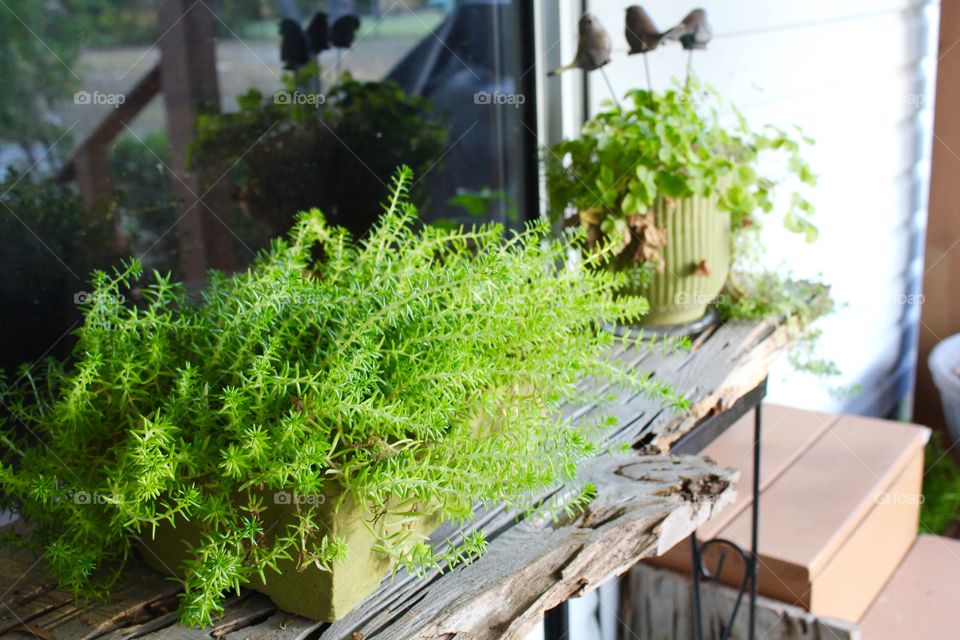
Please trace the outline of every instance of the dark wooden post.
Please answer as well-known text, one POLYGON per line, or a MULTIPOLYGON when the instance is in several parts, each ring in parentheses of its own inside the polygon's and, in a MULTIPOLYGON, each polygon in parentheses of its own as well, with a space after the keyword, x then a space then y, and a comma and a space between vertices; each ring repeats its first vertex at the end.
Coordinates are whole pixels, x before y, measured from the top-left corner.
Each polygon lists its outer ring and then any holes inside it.
POLYGON ((112 194, 112 183, 107 148, 102 145, 83 145, 72 158, 77 186, 84 206, 88 211, 93 209, 97 204, 110 201, 112 194))
POLYGON ((941 3, 940 31, 931 169, 931 180, 925 253, 924 281, 919 334, 919 351, 913 419, 923 424, 943 428, 945 422, 938 394, 926 365, 930 350, 941 340, 960 330, 960 202, 960 182, 956 179, 960 166, 960 120, 956 116, 960 106, 960 47, 956 47, 960 34, 960 3, 950 1, 941 3))
POLYGON ((161 0, 158 10, 158 30, 161 59, 162 90, 170 143, 170 165, 173 191, 177 204, 177 227, 183 275, 189 284, 199 284, 210 268, 229 270, 235 267, 233 235, 229 228, 231 217, 226 178, 221 178, 227 167, 207 167, 187 169, 187 149, 195 134, 194 121, 198 107, 205 104, 219 108, 219 97, 215 45, 216 36, 215 17, 203 2, 188 0, 161 0))
POLYGON ((123 103, 109 111, 93 131, 75 149, 56 175, 56 180, 63 182, 72 180, 76 180, 84 206, 91 210, 95 205, 110 202, 113 196, 109 162, 108 149, 116 137, 123 132, 127 124, 133 120, 150 102, 160 90, 161 81, 159 64, 145 74, 126 95, 123 103))

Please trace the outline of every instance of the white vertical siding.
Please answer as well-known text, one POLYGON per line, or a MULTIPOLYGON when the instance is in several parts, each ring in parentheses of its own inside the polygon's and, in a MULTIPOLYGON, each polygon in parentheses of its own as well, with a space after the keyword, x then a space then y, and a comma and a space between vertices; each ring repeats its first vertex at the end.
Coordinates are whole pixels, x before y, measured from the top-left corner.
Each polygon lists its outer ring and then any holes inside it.
MULTIPOLYGON (((784 261, 801 277, 823 276, 844 308, 823 323, 822 353, 838 362, 844 376, 828 383, 791 373, 784 363, 771 379, 771 397, 779 402, 826 410, 849 410, 880 415, 892 410, 908 379, 913 356, 905 335, 915 321, 906 301, 918 260, 915 241, 925 218, 933 78, 935 64, 938 3, 927 0, 815 0, 802 3, 770 2, 766 0, 703 0, 716 36, 705 52, 695 52, 694 67, 698 76, 740 107, 754 125, 768 122, 782 126, 798 125, 818 143, 805 154, 821 179, 812 196, 822 237, 814 246, 798 242, 771 223, 765 231, 771 262, 784 261), (834 397, 827 386, 861 386, 858 396, 834 397), (907 375, 892 380, 895 369, 907 375)), ((613 61, 605 68, 617 92, 645 85, 641 56, 627 56, 623 32, 626 1, 592 0, 586 4, 608 30, 615 43, 613 61)), ((656 89, 685 74, 686 53, 674 44, 649 55, 656 89)), ((692 7, 667 0, 654 0, 642 3, 661 29, 675 23, 692 7)), ((598 72, 588 74, 587 96, 591 114, 611 94, 598 72)), ((565 36, 575 40, 575 30, 565 36)))
MULTIPOLYGON (((821 353, 834 359, 843 371, 842 379, 829 382, 838 387, 861 386, 859 396, 835 397, 823 381, 793 373, 784 361, 771 376, 771 398, 780 403, 829 411, 840 410, 879 415, 892 411, 912 379, 917 308, 904 302, 917 291, 927 199, 939 3, 931 0, 808 0, 803 3, 763 0, 701 0, 714 26, 715 38, 706 52, 696 52, 693 65, 699 77, 741 108, 753 124, 771 123, 786 127, 795 124, 818 141, 806 155, 821 179, 813 195, 821 236, 818 243, 806 246, 771 224, 765 231, 772 265, 785 260, 798 276, 820 277, 831 285, 842 310, 821 322, 821 353)), ((605 68, 618 93, 646 84, 640 56, 627 57, 623 33, 625 8, 635 0, 540 0, 541 14, 560 12, 560 34, 545 29, 540 38, 545 51, 542 72, 572 58, 576 36, 575 16, 584 3, 609 31, 615 43, 614 60, 605 68)), ((541 97, 541 138, 549 143, 578 133, 582 115, 582 73, 569 73, 545 81, 541 97)), ((656 89, 685 74, 686 56, 676 44, 649 56, 656 89)), ((673 24, 694 6, 667 0, 650 0, 642 3, 662 30, 673 24)), ((602 77, 596 72, 587 75, 588 116, 610 95, 602 77)), ((572 608, 572 630, 594 624, 604 609, 586 601, 572 608)))

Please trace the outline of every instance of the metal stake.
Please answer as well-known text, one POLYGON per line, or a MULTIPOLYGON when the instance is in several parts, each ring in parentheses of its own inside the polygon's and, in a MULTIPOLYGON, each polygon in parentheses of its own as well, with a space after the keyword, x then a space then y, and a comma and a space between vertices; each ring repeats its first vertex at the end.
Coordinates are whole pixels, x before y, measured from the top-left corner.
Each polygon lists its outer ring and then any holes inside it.
POLYGON ((605 81, 612 96, 614 103, 617 105, 618 109, 622 110, 622 108, 616 94, 610 81, 603 67, 600 67, 600 71, 605 81))
POLYGON ((648 91, 652 92, 652 85, 651 74, 649 64, 648 55, 644 51, 643 56, 648 91))

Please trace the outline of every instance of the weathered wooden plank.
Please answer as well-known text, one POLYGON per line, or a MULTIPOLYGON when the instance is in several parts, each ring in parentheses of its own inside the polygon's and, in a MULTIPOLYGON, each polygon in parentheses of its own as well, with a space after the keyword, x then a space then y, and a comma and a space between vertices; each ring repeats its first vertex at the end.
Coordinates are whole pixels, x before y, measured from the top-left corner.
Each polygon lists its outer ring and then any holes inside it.
POLYGON ((227 637, 274 638, 424 638, 458 634, 471 638, 523 637, 547 609, 566 599, 588 591, 633 565, 636 559, 670 547, 734 498, 730 485, 734 475, 695 458, 672 459, 659 455, 635 455, 598 459, 584 472, 584 480, 596 483, 599 496, 572 522, 552 526, 549 519, 522 522, 495 539, 486 555, 475 564, 426 581, 406 580, 393 589, 386 583, 387 598, 383 592, 368 601, 342 620, 330 625, 309 622, 297 617, 281 629, 282 616, 276 615, 257 626, 243 629, 227 637))
MULTIPOLYGON (((598 382, 594 380, 582 380, 578 388, 581 393, 579 401, 569 403, 561 409, 561 415, 575 421, 580 420, 597 409, 596 405, 590 402, 593 398, 598 397, 602 394, 612 392, 615 397, 626 399, 622 391, 611 390, 610 382, 598 382)), ((651 355, 651 348, 627 349, 618 344, 610 353, 608 359, 611 364, 630 370, 636 370, 642 362, 651 355)))
POLYGON ((578 407, 568 414, 583 422, 594 420, 599 414, 610 415, 617 419, 618 426, 606 434, 607 443, 647 444, 652 450, 668 452, 671 445, 705 418, 728 408, 747 392, 757 386, 766 376, 773 362, 786 350, 793 338, 790 329, 775 319, 760 322, 730 321, 707 330, 695 340, 689 351, 667 350, 641 354, 629 349, 617 358, 618 364, 626 369, 638 370, 655 376, 691 401, 691 408, 683 416, 667 410, 655 399, 621 390, 613 390, 614 402, 608 405, 593 405, 578 407))
MULTIPOLYGON (((623 621, 634 637, 646 640, 669 640, 692 637, 692 618, 691 585, 688 577, 666 569, 661 569, 641 563, 630 571, 625 582, 625 601, 627 615, 623 621)), ((759 596, 757 611, 757 636, 769 640, 860 640, 860 631, 855 623, 831 618, 819 617, 802 609, 759 596)), ((720 638, 736 601, 737 590, 722 584, 708 582, 702 583, 701 596, 704 638, 710 639, 720 638)), ((731 640, 743 640, 747 638, 748 618, 745 601, 733 625, 731 640)))
MULTIPOLYGON (((212 638, 228 637, 234 633, 243 634, 249 627, 258 625, 278 612, 277 607, 264 595, 247 591, 241 596, 232 600, 227 606, 223 616, 210 628, 199 629, 183 627, 175 624, 162 629, 144 634, 136 631, 129 636, 149 640, 208 640, 212 638)), ((286 617, 291 617, 291 614, 280 613, 286 617)))
MULTIPOLYGON (((46 574, 46 566, 42 558, 37 559, 26 553, 2 555, 3 581, 0 587, 7 592, 0 608, 0 637, 4 637, 27 622, 32 628, 54 633, 58 640, 66 640, 96 638, 147 622, 172 612, 177 605, 176 594, 181 590, 179 585, 150 570, 135 563, 130 565, 123 578, 116 586, 109 603, 83 608, 76 603, 70 593, 57 589, 55 583, 46 574), (15 576, 18 572, 25 577, 17 583, 15 576)), ((177 619, 171 616, 168 626, 177 619)))
MULTIPOLYGON (((324 625, 282 611, 278 611, 266 621, 258 625, 236 630, 222 637, 226 640, 285 640, 304 639, 312 636, 315 631, 324 625)), ((166 640, 169 636, 161 636, 166 640)))
POLYGON ((736 400, 755 387, 765 378, 773 362, 789 345, 792 336, 786 326, 764 321, 759 323, 741 322, 729 322, 721 328, 712 329, 689 353, 669 356, 657 372, 657 377, 688 397, 692 406, 684 416, 678 417, 661 414, 649 425, 638 430, 630 424, 623 434, 629 439, 648 441, 651 447, 665 452, 682 436, 687 433, 706 417, 721 412, 734 404, 736 400))
MULTIPOLYGON (((26 551, 20 551, 15 553, 9 552, 0 555, 0 637, 15 628, 32 623, 38 618, 56 611, 72 602, 72 596, 56 589, 56 582, 47 575, 42 557, 37 557, 26 551)), ((19 523, 12 523, 9 527, 20 528, 19 523)))
POLYGON ((748 391, 757 386, 766 376, 774 360, 784 352, 792 340, 792 333, 786 326, 772 320, 760 322, 731 321, 707 331, 698 337, 689 351, 659 353, 639 364, 643 372, 652 374, 691 401, 691 408, 682 415, 665 410, 657 400, 641 395, 617 394, 617 402, 610 406, 594 406, 584 416, 585 420, 593 418, 595 412, 603 412, 616 417, 619 425, 608 434, 607 441, 613 443, 629 442, 637 446, 645 446, 651 451, 668 452, 672 444, 706 418, 727 409, 748 391))
MULTIPOLYGON (((40 615, 26 615, 21 609, 9 622, 5 619, 0 637, 15 637, 19 634, 48 634, 58 640, 93 640, 99 638, 129 639, 136 638, 183 640, 198 640, 225 636, 259 624, 277 613, 277 607, 266 596, 248 591, 227 601, 224 613, 211 628, 193 629, 179 626, 176 610, 179 585, 137 565, 132 565, 109 603, 85 610, 76 606, 70 594, 51 588, 39 594, 24 594, 21 598, 33 596, 32 603, 45 598, 55 605, 44 607, 40 615)), ((281 618, 292 618, 291 614, 284 613, 281 618)))
MULTIPOLYGON (((589 420, 594 412, 606 412, 617 418, 621 426, 609 435, 609 442, 638 442, 646 438, 651 441, 656 449, 663 450, 707 416, 727 408, 764 378, 773 359, 789 345, 789 332, 775 321, 726 323, 700 336, 689 352, 659 352, 640 354, 624 352, 618 360, 627 367, 640 367, 669 382, 693 401, 692 409, 683 416, 664 411, 656 400, 621 392, 616 393, 617 400, 610 406, 593 407, 571 414, 589 420)), ((334 625, 321 638, 349 637, 344 629, 357 628, 354 620, 370 616, 370 607, 365 603, 341 621, 334 625)), ((385 588, 394 593, 394 601, 405 602, 420 592, 432 590, 421 581, 411 590, 385 588)), ((382 608, 377 607, 377 618, 383 618, 382 608)), ((493 545, 487 555, 498 553, 493 545)), ((373 626, 373 622, 361 626, 367 630, 373 626)), ((501 518, 511 519, 512 515, 503 513, 501 518)))
POLYGON ((352 626, 350 616, 334 624, 319 638, 345 638, 358 633, 365 638, 399 639, 445 637, 459 634, 471 638, 523 638, 548 609, 567 599, 596 588, 602 582, 627 570, 637 559, 672 545, 733 499, 733 472, 724 471, 694 457, 675 458, 635 453, 623 456, 608 456, 592 461, 583 471, 583 480, 595 483, 598 495, 574 521, 553 525, 548 521, 523 521, 492 542, 487 554, 474 564, 444 575, 422 588, 418 601, 411 606, 402 600, 403 608, 383 610, 372 620, 359 627, 352 626))

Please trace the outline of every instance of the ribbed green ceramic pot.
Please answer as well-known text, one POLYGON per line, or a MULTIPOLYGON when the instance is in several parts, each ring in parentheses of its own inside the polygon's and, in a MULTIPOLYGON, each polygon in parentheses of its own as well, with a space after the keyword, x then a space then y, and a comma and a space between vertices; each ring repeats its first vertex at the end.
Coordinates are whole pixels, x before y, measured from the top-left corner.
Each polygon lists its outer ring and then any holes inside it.
POLYGON ((710 197, 698 196, 676 200, 658 199, 652 206, 657 227, 667 230, 666 245, 660 250, 666 265, 662 272, 654 274, 650 286, 641 293, 649 300, 650 310, 640 323, 647 326, 665 326, 685 324, 698 320, 704 316, 710 303, 721 293, 729 273, 732 257, 730 214, 718 208, 718 198, 715 194, 710 197))

